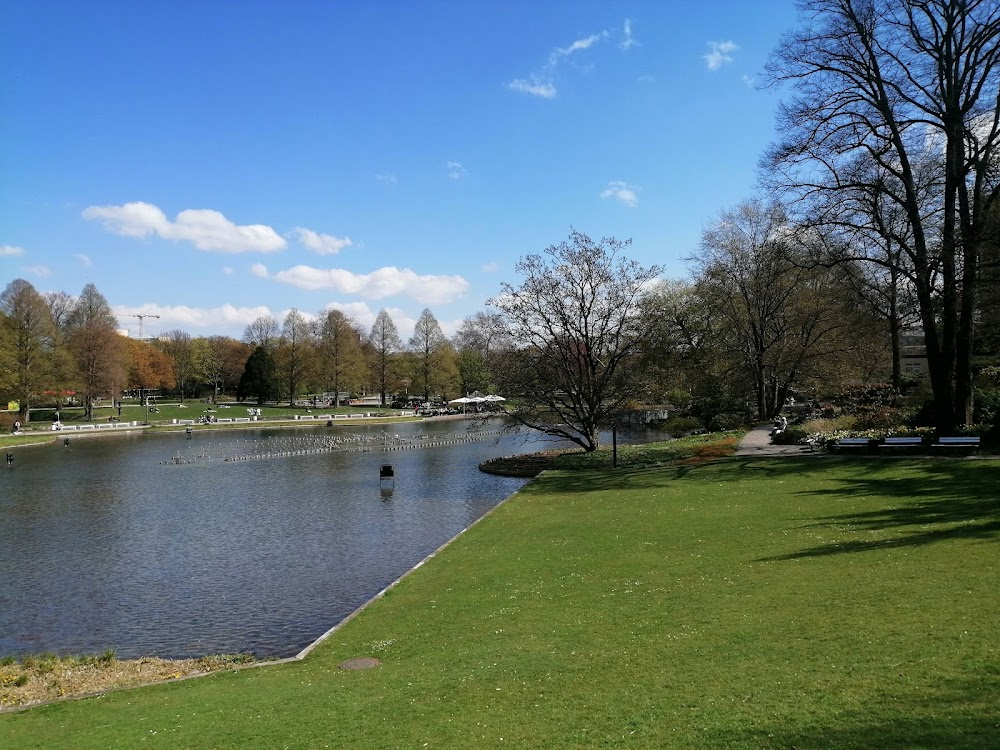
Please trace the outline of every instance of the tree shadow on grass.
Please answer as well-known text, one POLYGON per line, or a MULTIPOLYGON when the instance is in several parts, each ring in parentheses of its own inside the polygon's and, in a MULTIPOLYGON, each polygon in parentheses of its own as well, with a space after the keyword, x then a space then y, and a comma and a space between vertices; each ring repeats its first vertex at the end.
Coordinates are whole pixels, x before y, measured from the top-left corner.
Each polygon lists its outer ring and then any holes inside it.
POLYGON ((800 750, 869 750, 873 748, 885 748, 938 750, 996 748, 1000 737, 1000 716, 995 699, 1000 690, 1000 674, 995 663, 990 669, 971 670, 961 679, 950 678, 933 687, 930 693, 897 695, 889 706, 879 701, 872 711, 845 712, 837 717, 836 725, 794 725, 790 722, 756 724, 752 727, 715 732, 708 744, 719 747, 751 747, 796 748, 800 750))
POLYGON ((867 511, 858 511, 820 517, 804 528, 836 528, 860 537, 822 545, 762 561, 789 560, 849 553, 917 546, 958 539, 974 539, 986 542, 1000 540, 1000 497, 996 488, 1000 479, 1000 465, 965 462, 937 462, 921 465, 919 477, 888 475, 883 471, 870 471, 837 481, 834 486, 806 491, 802 494, 820 497, 853 498, 882 497, 897 501, 894 505, 867 511))

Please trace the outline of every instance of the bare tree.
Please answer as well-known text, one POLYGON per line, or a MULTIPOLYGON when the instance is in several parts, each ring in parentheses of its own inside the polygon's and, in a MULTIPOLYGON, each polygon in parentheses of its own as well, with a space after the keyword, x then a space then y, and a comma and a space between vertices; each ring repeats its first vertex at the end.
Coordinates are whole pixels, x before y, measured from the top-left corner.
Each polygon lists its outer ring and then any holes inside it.
POLYGON ((827 191, 843 194, 858 190, 855 166, 859 158, 872 162, 885 179, 878 187, 905 218, 906 232, 893 237, 905 252, 919 307, 939 432, 949 434, 972 417, 972 356, 981 254, 988 239, 987 222, 998 195, 997 149, 1000 141, 1000 6, 993 0, 805 0, 803 25, 785 39, 769 67, 771 80, 792 83, 794 96, 781 110, 779 125, 783 137, 766 160, 773 181, 807 200, 827 191), (926 180, 927 165, 939 164, 936 180, 926 180))
POLYGON ((758 201, 745 201, 734 209, 723 211, 717 223, 705 230, 700 251, 692 260, 698 272, 697 291, 719 322, 715 326, 714 342, 728 350, 730 359, 741 364, 742 375, 752 385, 757 419, 765 421, 780 410, 788 393, 806 373, 822 370, 822 361, 835 355, 839 360, 857 344, 855 338, 840 335, 861 323, 844 303, 843 272, 809 262, 809 242, 820 239, 814 231, 793 227, 779 206, 758 201))
POLYGON ((515 268, 524 278, 518 289, 505 282, 489 304, 500 312, 506 336, 515 344, 498 359, 498 384, 516 401, 509 413, 516 422, 573 442, 589 452, 599 448, 599 427, 607 425, 641 391, 641 380, 628 366, 636 361, 653 328, 640 314, 640 302, 649 284, 660 274, 660 267, 643 267, 621 254, 631 243, 607 237, 596 243, 584 234, 573 230, 568 240, 546 249, 542 255, 530 255, 520 260, 515 268))
POLYGON ((14 279, 0 295, 0 389, 12 393, 18 401, 18 418, 26 424, 30 421, 30 408, 33 397, 52 376, 55 344, 57 330, 45 300, 30 283, 23 279, 14 279))
POLYGON ((453 344, 458 353, 461 387, 464 392, 471 392, 477 390, 491 390, 493 366, 497 353, 509 347, 510 343, 504 336, 504 329, 501 317, 496 313, 479 311, 463 321, 453 339, 453 344))
POLYGON ((378 314, 368 337, 368 342, 371 348, 373 361, 372 366, 379 388, 381 407, 385 406, 387 389, 392 373, 393 359, 402 348, 402 341, 399 336, 398 331, 387 310, 383 308, 378 314))
POLYGON ((268 314, 257 318, 244 329, 243 342, 253 348, 262 347, 269 353, 273 353, 278 344, 281 330, 277 320, 268 314))
POLYGON ((192 345, 192 337, 186 332, 179 329, 174 329, 163 334, 158 341, 158 348, 170 357, 176 386, 179 390, 181 403, 184 401, 185 387, 191 378, 194 366, 194 349, 192 345))

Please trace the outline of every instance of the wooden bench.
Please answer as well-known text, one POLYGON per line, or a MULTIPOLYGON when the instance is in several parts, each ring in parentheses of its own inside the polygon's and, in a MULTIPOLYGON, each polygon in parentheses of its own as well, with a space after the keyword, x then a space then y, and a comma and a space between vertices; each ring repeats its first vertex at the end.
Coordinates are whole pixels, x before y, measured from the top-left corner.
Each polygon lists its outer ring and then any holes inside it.
POLYGON ((980 449, 981 439, 977 436, 964 436, 960 437, 946 437, 938 438, 937 442, 931 445, 931 449, 946 450, 960 449, 975 450, 980 449))
POLYGON ((892 450, 902 448, 923 448, 923 439, 917 435, 912 437, 887 437, 878 446, 880 450, 892 450))
POLYGON ((868 438, 841 438, 828 444, 832 452, 841 449, 858 449, 867 450, 871 447, 872 441, 868 438))

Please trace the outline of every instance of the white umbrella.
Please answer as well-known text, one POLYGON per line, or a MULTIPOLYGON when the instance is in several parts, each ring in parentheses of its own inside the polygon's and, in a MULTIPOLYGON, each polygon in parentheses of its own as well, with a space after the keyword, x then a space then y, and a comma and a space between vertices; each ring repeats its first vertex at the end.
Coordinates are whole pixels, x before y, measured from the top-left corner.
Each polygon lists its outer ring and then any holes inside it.
POLYGON ((453 403, 457 403, 466 404, 470 402, 470 399, 466 397, 461 397, 448 401, 449 404, 453 403))
POLYGON ((498 395, 489 395, 485 397, 484 396, 484 400, 488 402, 501 402, 507 400, 503 397, 498 395))

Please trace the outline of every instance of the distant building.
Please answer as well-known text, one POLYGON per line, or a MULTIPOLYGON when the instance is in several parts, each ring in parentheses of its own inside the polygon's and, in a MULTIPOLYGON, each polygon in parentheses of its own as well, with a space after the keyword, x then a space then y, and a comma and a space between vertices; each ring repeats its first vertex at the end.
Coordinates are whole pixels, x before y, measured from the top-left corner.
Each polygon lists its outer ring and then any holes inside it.
POLYGON ((902 375, 925 375, 929 371, 923 332, 915 330, 903 331, 900 337, 900 362, 902 375))

